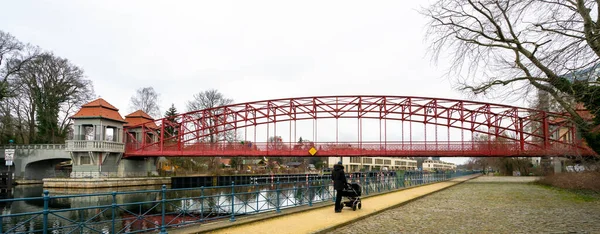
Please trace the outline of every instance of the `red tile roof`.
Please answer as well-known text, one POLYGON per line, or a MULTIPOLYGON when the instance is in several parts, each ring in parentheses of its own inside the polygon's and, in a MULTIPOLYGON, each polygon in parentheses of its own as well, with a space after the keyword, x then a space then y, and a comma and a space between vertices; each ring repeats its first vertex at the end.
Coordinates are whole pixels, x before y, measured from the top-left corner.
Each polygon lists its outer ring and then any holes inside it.
POLYGON ((124 127, 128 127, 139 126, 143 124, 146 127, 154 129, 158 129, 158 126, 154 123, 156 122, 150 122, 154 120, 154 119, 142 110, 138 110, 126 116, 125 117, 125 121, 127 122, 124 126, 124 127))
POLYGON ((142 110, 138 110, 130 114, 125 116, 125 118, 132 117, 139 117, 144 118, 150 120, 154 120, 153 118, 143 111, 142 110))
MULTIPOLYGON (((586 121, 592 121, 594 117, 594 115, 589 112, 584 106, 582 103, 577 103, 575 107, 575 112, 580 116, 586 121)), ((566 119, 562 118, 557 118, 553 120, 550 120, 549 123, 551 124, 558 124, 566 121, 566 119)), ((563 114, 569 115, 568 112, 563 112, 563 114)))
POLYGON ((231 165, 230 162, 231 164, 231 159, 220 159, 219 162, 226 165, 231 165))
POLYGON ((118 113, 118 109, 112 105, 101 98, 100 98, 93 101, 82 106, 80 110, 69 118, 103 118, 117 121, 121 122, 125 122, 125 119, 118 113))
POLYGON ((584 106, 582 103, 578 103, 575 110, 584 120, 588 121, 592 121, 594 117, 594 115, 589 112, 584 106))
POLYGON ((103 99, 102 98, 98 98, 98 99, 83 105, 82 107, 102 107, 104 108, 113 110, 117 111, 120 109, 118 109, 103 99))

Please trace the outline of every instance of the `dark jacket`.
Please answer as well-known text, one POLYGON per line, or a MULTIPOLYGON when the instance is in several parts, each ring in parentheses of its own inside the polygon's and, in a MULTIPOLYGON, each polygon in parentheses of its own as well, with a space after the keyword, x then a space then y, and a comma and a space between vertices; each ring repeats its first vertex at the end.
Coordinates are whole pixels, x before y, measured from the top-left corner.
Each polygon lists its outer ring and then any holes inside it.
POLYGON ((345 188, 347 182, 344 171, 343 172, 344 167, 342 165, 336 164, 332 172, 332 179, 334 182, 334 189, 337 190, 341 190, 345 188))

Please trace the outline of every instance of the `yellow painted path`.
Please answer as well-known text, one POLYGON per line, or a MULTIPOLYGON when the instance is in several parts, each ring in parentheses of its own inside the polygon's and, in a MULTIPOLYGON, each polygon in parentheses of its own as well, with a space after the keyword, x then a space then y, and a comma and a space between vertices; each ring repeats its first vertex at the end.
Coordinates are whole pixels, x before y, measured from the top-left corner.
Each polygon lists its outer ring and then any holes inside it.
POLYGON ((387 209, 391 208, 440 190, 447 188, 478 176, 479 175, 472 175, 452 179, 448 181, 416 187, 364 198, 362 200, 362 209, 354 211, 346 206, 341 213, 334 213, 333 202, 329 205, 290 214, 286 214, 284 209, 281 214, 271 218, 252 222, 248 222, 237 225, 233 222, 229 227, 222 228, 212 231, 206 229, 208 225, 195 226, 173 230, 169 230, 169 233, 200 233, 204 231, 211 233, 275 233, 279 234, 286 233, 313 233, 331 229, 380 212, 387 209))

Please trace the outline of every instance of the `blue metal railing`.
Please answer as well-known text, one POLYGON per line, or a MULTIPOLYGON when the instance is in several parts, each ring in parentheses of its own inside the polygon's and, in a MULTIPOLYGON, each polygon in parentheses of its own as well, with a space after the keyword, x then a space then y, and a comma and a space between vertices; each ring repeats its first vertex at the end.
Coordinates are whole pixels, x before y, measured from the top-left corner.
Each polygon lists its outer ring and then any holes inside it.
MULTIPOLYGON (((96 233, 138 233, 151 231, 166 233, 170 228, 198 223, 204 223, 227 218, 231 221, 235 221, 236 217, 272 211, 281 212, 287 208, 306 205, 311 206, 316 203, 335 200, 335 191, 328 176, 309 176, 290 182, 284 182, 277 180, 272 183, 252 184, 219 186, 170 189, 163 185, 160 189, 150 190, 88 194, 51 196, 48 191, 44 191, 42 197, 5 199, 0 201, 2 212, 0 216, 0 233, 71 233, 75 232, 96 233), (10 206, 18 203, 28 204, 34 211, 13 210, 10 206), (85 204, 80 207, 64 207, 74 203, 85 204)), ((447 180, 454 177, 471 174, 475 172, 439 173, 407 172, 380 172, 376 173, 354 174, 348 178, 349 182, 360 183, 364 196, 403 188, 447 180)))

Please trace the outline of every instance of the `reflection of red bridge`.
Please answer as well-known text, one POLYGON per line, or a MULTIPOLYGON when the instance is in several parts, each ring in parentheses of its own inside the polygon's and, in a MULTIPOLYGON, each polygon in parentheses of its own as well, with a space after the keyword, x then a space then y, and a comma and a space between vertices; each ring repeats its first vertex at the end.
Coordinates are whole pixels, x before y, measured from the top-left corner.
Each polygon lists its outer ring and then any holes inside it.
POLYGON ((236 104, 186 113, 170 119, 166 118, 127 128, 126 157, 145 156, 311 156, 397 156, 509 156, 594 155, 592 151, 577 139, 576 128, 572 122, 555 120, 568 117, 562 114, 502 105, 458 100, 431 98, 386 96, 331 96, 282 99, 236 104), (298 143, 297 125, 312 125, 312 138, 315 142, 298 143), (342 127, 347 136, 348 131, 356 132, 354 141, 339 141, 340 121, 344 121, 342 127), (219 139, 232 135, 242 136, 240 141, 210 143, 212 139, 219 139), (318 131, 318 126, 328 129, 335 129, 324 135, 322 131, 318 131), (317 141, 328 137, 335 140, 317 141), (257 142, 257 132, 265 132, 260 134, 257 142), (290 138, 281 140, 281 136, 290 138), (276 139, 269 142, 265 139, 276 139))

